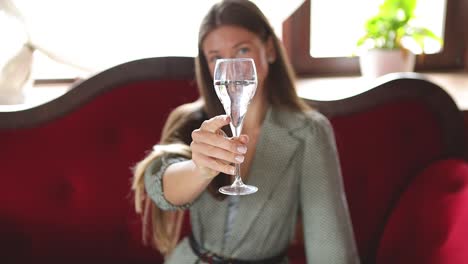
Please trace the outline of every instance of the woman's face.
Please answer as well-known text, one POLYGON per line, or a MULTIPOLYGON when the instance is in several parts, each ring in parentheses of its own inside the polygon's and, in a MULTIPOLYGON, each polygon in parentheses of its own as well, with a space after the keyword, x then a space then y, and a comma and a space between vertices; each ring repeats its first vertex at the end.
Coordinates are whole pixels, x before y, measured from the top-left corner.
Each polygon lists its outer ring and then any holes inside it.
POLYGON ((241 27, 224 25, 217 28, 207 34, 202 44, 203 52, 207 60, 210 73, 213 75, 216 60, 222 58, 251 58, 254 60, 257 72, 258 83, 257 92, 262 92, 265 80, 268 73, 269 65, 268 61, 274 60, 276 55, 272 40, 270 39, 266 42, 264 42, 255 34, 241 27))

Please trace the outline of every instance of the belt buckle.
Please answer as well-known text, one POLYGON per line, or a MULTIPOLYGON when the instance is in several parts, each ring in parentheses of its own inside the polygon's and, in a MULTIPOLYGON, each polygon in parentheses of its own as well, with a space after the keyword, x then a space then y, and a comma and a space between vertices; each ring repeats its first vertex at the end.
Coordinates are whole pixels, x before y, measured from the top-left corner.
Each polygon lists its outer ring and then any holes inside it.
POLYGON ((211 252, 210 252, 205 255, 209 261, 209 263, 218 264, 231 264, 233 263, 232 260, 216 254, 211 252))

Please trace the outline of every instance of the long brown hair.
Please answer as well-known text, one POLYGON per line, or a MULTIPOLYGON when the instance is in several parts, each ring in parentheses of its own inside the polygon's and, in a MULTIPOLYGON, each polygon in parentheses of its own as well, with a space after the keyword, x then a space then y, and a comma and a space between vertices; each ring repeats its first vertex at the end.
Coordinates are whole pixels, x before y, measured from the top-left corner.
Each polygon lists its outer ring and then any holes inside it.
MULTIPOLYGON (((214 5, 209 11, 201 23, 198 40, 198 55, 195 60, 196 79, 200 95, 198 102, 179 107, 171 114, 167 121, 159 144, 160 148, 151 153, 135 167, 134 180, 132 187, 135 193, 135 206, 137 211, 143 215, 143 237, 150 236, 153 245, 164 254, 168 254, 175 246, 179 237, 183 212, 179 211, 173 212, 163 211, 156 207, 144 193, 144 183, 142 179, 145 170, 152 160, 166 153, 176 153, 187 157, 191 155, 189 147, 191 131, 199 127, 204 119, 210 118, 224 113, 223 108, 212 87, 213 82, 209 69, 207 61, 202 49, 202 44, 206 35, 215 29, 223 25, 238 26, 254 33, 265 43, 271 38, 276 52, 276 60, 270 64, 265 86, 268 103, 274 106, 285 108, 294 111, 305 111, 310 108, 297 96, 294 82, 295 78, 291 67, 281 43, 274 33, 273 29, 267 19, 257 6, 248 0, 225 0, 214 5), (148 220, 148 215, 151 215, 151 225, 147 226, 148 220)), ((229 183, 230 177, 224 174, 220 174, 209 184, 208 191, 219 199, 225 198, 217 192, 218 188, 229 183)), ((231 135, 230 131, 226 128, 226 134, 231 135)))
POLYGON ((136 212, 142 216, 142 237, 144 245, 149 245, 155 248, 165 256, 171 252, 178 242, 182 225, 184 213, 183 211, 164 211, 157 207, 147 194, 144 182, 144 176, 147 169, 153 160, 167 154, 174 154, 190 158, 191 152, 189 145, 191 140, 190 136, 192 131, 200 126, 203 120, 206 119, 202 110, 202 102, 199 100, 195 102, 177 107, 169 116, 163 129, 160 141, 144 159, 137 163, 133 170, 133 176, 132 189, 134 196, 134 204, 136 212))

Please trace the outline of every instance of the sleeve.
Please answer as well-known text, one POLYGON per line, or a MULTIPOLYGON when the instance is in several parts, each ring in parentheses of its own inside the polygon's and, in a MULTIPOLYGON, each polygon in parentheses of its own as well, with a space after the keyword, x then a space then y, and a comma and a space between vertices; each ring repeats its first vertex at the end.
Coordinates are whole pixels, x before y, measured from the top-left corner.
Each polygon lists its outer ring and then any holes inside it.
POLYGON ((306 138, 303 161, 300 194, 306 252, 308 263, 321 263, 338 264, 359 263, 359 258, 356 246, 342 180, 341 171, 333 131, 329 122, 325 117, 315 112, 311 119, 309 134, 306 138))
POLYGON ((187 204, 179 206, 172 204, 165 198, 163 188, 162 177, 168 167, 172 164, 183 161, 187 160, 187 158, 181 156, 173 155, 169 155, 165 154, 167 155, 162 155, 151 162, 145 172, 144 179, 145 188, 148 195, 161 210, 180 210, 187 209, 192 204, 187 204))

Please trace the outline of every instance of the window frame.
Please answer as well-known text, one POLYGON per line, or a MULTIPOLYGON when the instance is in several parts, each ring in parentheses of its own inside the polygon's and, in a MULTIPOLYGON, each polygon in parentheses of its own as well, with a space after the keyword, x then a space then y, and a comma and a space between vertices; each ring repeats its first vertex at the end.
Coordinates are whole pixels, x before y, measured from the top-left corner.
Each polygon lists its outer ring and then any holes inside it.
MULTIPOLYGON (((283 23, 283 41, 288 55, 295 71, 298 76, 323 76, 330 75, 335 76, 352 75, 356 75, 360 74, 358 57, 315 58, 310 55, 310 6, 311 0, 307 0, 283 23)), ((441 52, 435 54, 417 55, 415 71, 446 71, 463 69, 465 65, 464 59, 466 54, 466 33, 461 25, 463 25, 463 13, 468 7, 462 4, 464 0, 446 0, 447 5, 445 17, 444 40, 444 46, 441 52)))

